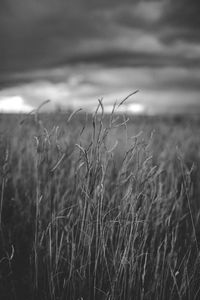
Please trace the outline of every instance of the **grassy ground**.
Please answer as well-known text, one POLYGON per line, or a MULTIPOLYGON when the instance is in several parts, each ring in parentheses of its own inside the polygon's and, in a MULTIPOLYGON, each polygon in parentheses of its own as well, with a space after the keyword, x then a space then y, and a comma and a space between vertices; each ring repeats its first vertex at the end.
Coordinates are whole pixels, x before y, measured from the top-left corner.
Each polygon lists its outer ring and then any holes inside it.
POLYGON ((128 122, 126 116, 104 115, 100 104, 98 113, 90 117, 80 112, 70 116, 58 114, 30 116, 0 116, 0 283, 0 299, 66 299, 83 300, 103 299, 107 300, 128 299, 175 299, 187 299, 196 300, 200 298, 200 258, 199 254, 200 242, 200 183, 200 119, 185 117, 131 117, 128 122))

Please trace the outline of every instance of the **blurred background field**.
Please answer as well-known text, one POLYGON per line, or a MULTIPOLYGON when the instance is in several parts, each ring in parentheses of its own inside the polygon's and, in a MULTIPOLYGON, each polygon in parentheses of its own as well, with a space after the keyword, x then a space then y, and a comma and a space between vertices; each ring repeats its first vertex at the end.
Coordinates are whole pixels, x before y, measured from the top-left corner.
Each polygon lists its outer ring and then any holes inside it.
POLYGON ((195 115, 163 116, 133 116, 112 114, 108 115, 102 113, 100 104, 99 113, 92 115, 80 111, 74 114, 54 113, 33 115, 7 114, 0 115, 0 177, 1 195, 0 218, 0 293, 4 299, 149 299, 200 299, 199 279, 200 215, 199 211, 200 201, 200 117, 195 115))

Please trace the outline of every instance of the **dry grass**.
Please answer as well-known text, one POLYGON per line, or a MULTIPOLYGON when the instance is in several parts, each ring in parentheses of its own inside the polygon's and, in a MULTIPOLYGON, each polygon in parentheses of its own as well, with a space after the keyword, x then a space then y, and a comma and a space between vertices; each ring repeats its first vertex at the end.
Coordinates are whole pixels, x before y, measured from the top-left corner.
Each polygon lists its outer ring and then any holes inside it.
POLYGON ((29 116, 20 124, 22 116, 0 116, 0 171, 1 200, 0 211, 0 291, 1 299, 66 299, 83 300, 103 299, 107 300, 128 299, 188 299, 197 300, 200 296, 199 224, 200 168, 200 147, 199 120, 187 119, 131 118, 128 123, 125 116, 118 116, 113 112, 110 116, 104 115, 101 101, 98 107, 98 113, 87 117, 81 111, 69 116, 56 114, 51 116, 39 115, 40 121, 29 116))

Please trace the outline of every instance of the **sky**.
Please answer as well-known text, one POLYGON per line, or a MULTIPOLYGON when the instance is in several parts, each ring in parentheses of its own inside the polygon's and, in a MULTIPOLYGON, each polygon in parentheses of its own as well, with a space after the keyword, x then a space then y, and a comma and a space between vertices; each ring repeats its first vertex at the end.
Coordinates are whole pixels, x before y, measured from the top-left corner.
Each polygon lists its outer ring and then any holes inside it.
POLYGON ((90 110, 95 108, 99 99, 103 99, 104 107, 109 111, 116 100, 120 101, 135 90, 139 89, 139 92, 128 99, 124 110, 135 113, 196 112, 200 109, 200 0, 195 0, 77 0, 0 0, 0 111, 21 112, 27 112, 37 107, 46 99, 51 99, 50 103, 43 109, 67 108, 76 109, 80 107, 90 110))

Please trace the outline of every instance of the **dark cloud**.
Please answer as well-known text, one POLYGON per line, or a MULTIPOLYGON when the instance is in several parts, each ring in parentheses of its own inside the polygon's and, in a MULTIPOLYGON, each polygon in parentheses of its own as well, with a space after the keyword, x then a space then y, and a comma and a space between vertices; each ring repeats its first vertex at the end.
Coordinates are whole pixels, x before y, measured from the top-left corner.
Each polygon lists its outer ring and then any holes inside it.
MULTIPOLYGON (((0 0, 0 89, 4 90, 2 98, 13 87, 12 96, 20 95, 20 85, 23 85, 23 98, 31 99, 31 106, 35 100, 40 101, 38 94, 31 98, 32 86, 36 87, 39 83, 41 93, 47 89, 49 94, 56 95, 56 89, 59 89, 56 99, 60 98, 65 99, 69 92, 69 100, 74 88, 72 81, 78 82, 76 89, 80 88, 78 94, 74 94, 74 101, 79 97, 92 97, 98 94, 103 87, 113 96, 111 89, 117 86, 121 89, 132 87, 136 79, 135 88, 145 87, 152 92, 151 100, 155 98, 152 91, 159 94, 164 90, 178 93, 177 90, 194 91, 195 102, 199 93, 200 55, 200 1, 194 0, 123 0, 66 0, 0 0), (96 81, 88 80, 87 75, 88 70, 95 74, 96 81), (110 75, 113 79, 112 83, 106 75, 107 69, 112 69, 110 75), (99 69, 105 70, 100 79, 97 74, 99 69), (123 84, 119 85, 121 75, 124 79, 123 84), (70 71, 73 75, 73 68, 77 73, 71 78, 70 71), (166 72, 167 67, 172 69, 171 73, 166 72), (79 69, 82 73, 82 79, 79 78, 79 69), (69 91, 64 88, 64 84, 68 85, 69 91), (188 70, 182 76, 182 70, 188 70), (134 76, 129 83, 129 76, 134 76), (28 85, 29 93, 25 92, 28 85), (197 75, 193 75, 193 70, 197 75), (106 77, 106 81, 101 79, 106 77)), ((163 99, 167 99, 166 95, 163 99)))
POLYGON ((97 20, 94 13, 91 9, 87 11, 87 0, 85 7, 81 1, 69 1, 65 2, 59 1, 42 1, 24 0, 15 2, 7 0, 0 3, 1 8, 0 23, 0 37, 1 43, 0 50, 2 54, 0 59, 1 73, 9 73, 33 69, 43 68, 55 63, 64 52, 66 56, 71 56, 80 51, 79 46, 80 42, 86 39, 96 39, 101 36, 106 37, 105 23, 101 24, 101 19, 97 20))
POLYGON ((162 20, 162 24, 163 29, 161 37, 163 41, 167 43, 172 42, 176 42, 180 40, 190 42, 200 42, 200 33, 199 35, 200 27, 200 1, 196 0, 180 0, 174 1, 170 0, 165 7, 165 13, 162 20))
MULTIPOLYGON (((30 70, 27 72, 23 71, 6 76, 2 78, 0 76, 0 85, 3 87, 17 85, 21 84, 21 82, 28 83, 32 81, 48 80, 50 82, 56 83, 63 80, 64 76, 67 79, 69 75, 62 72, 62 67, 66 65, 72 68, 76 66, 83 65, 98 65, 104 67, 121 68, 125 68, 129 67, 134 68, 146 68, 159 69, 167 67, 181 68, 185 68, 189 70, 196 70, 200 69, 200 61, 198 57, 193 57, 193 58, 177 55, 172 55, 164 53, 159 54, 155 53, 140 52, 134 51, 134 52, 126 50, 110 50, 108 51, 103 51, 85 54, 79 54, 70 58, 63 58, 59 61, 57 61, 54 67, 49 67, 45 69, 36 71, 30 70), (56 71, 55 67, 59 68, 60 68, 60 71, 56 71)), ((193 83, 193 78, 188 78, 183 88, 190 86, 196 88, 200 81, 193 83)), ((171 83, 169 79, 170 85, 176 84, 179 82, 172 82, 171 83)), ((179 86, 181 88, 182 80, 179 86)))
POLYGON ((137 1, 137 3, 132 2, 132 4, 120 6, 113 11, 113 9, 110 13, 112 20, 118 24, 131 28, 144 28, 149 31, 150 30, 154 30, 159 23, 162 18, 164 5, 163 1, 151 0, 153 1, 137 1))
MULTIPOLYGON (((2 0, 0 4, 0 38, 1 42, 0 49, 1 53, 0 64, 1 77, 5 78, 14 72, 19 72, 50 67, 55 65, 60 61, 64 60, 73 62, 83 60, 87 63, 92 62, 97 58, 97 62, 114 63, 115 60, 122 64, 123 56, 125 65, 129 62, 133 65, 138 64, 142 65, 147 63, 147 56, 144 49, 137 53, 137 51, 129 49, 129 45, 124 43, 120 54, 120 48, 116 43, 113 47, 115 51, 109 51, 106 44, 115 37, 126 34, 124 27, 128 27, 127 31, 132 30, 140 30, 142 36, 143 32, 154 34, 162 42, 167 43, 170 41, 184 40, 197 42, 200 38, 199 32, 200 26, 200 2, 196 0, 158 1, 135 1, 127 0, 125 1, 115 0, 108 1, 104 0, 88 0, 84 1, 78 0, 70 0, 66 1, 56 0, 2 0), (93 49, 95 41, 99 41, 100 46, 99 51, 104 53, 99 54, 98 51, 93 49), (127 52, 123 49, 127 47, 127 52), (95 50, 98 54, 94 54, 95 50)), ((162 52, 158 57, 158 62, 153 58, 154 65, 160 65, 162 59, 164 65, 171 62, 168 56, 164 57, 162 52)), ((178 58, 177 64, 182 63, 182 58, 178 58)), ((172 64, 176 58, 175 56, 171 60, 172 64)), ((190 64, 186 58, 185 65, 190 64)))
MULTIPOLYGON (((143 52, 119 50, 120 51, 108 51, 104 52, 102 51, 98 53, 92 53, 84 55, 79 55, 78 57, 74 57, 67 61, 67 65, 68 64, 80 63, 89 64, 96 63, 107 66, 118 67, 145 67, 160 68, 168 66, 181 67, 179 66, 190 68, 200 68, 200 62, 199 57, 195 58, 186 57, 178 55, 170 55, 159 53, 161 54, 143 52)), ((60 65, 65 64, 66 61, 61 61, 60 65)))
POLYGON ((153 0, 151 1, 141 1, 126 5, 120 6, 113 11, 112 10, 110 15, 114 22, 123 26, 130 28, 142 28, 150 32, 155 32, 159 33, 162 41, 167 43, 172 42, 176 42, 177 40, 181 40, 191 42, 200 42, 200 0, 179 0, 175 1, 171 0, 166 1, 162 0, 153 0))
POLYGON ((171 26, 176 26, 182 28, 195 29, 200 28, 200 17, 199 19, 200 11, 200 2, 197 0, 178 0, 174 1, 170 0, 169 4, 167 7, 166 13, 167 21, 169 22, 171 26))

